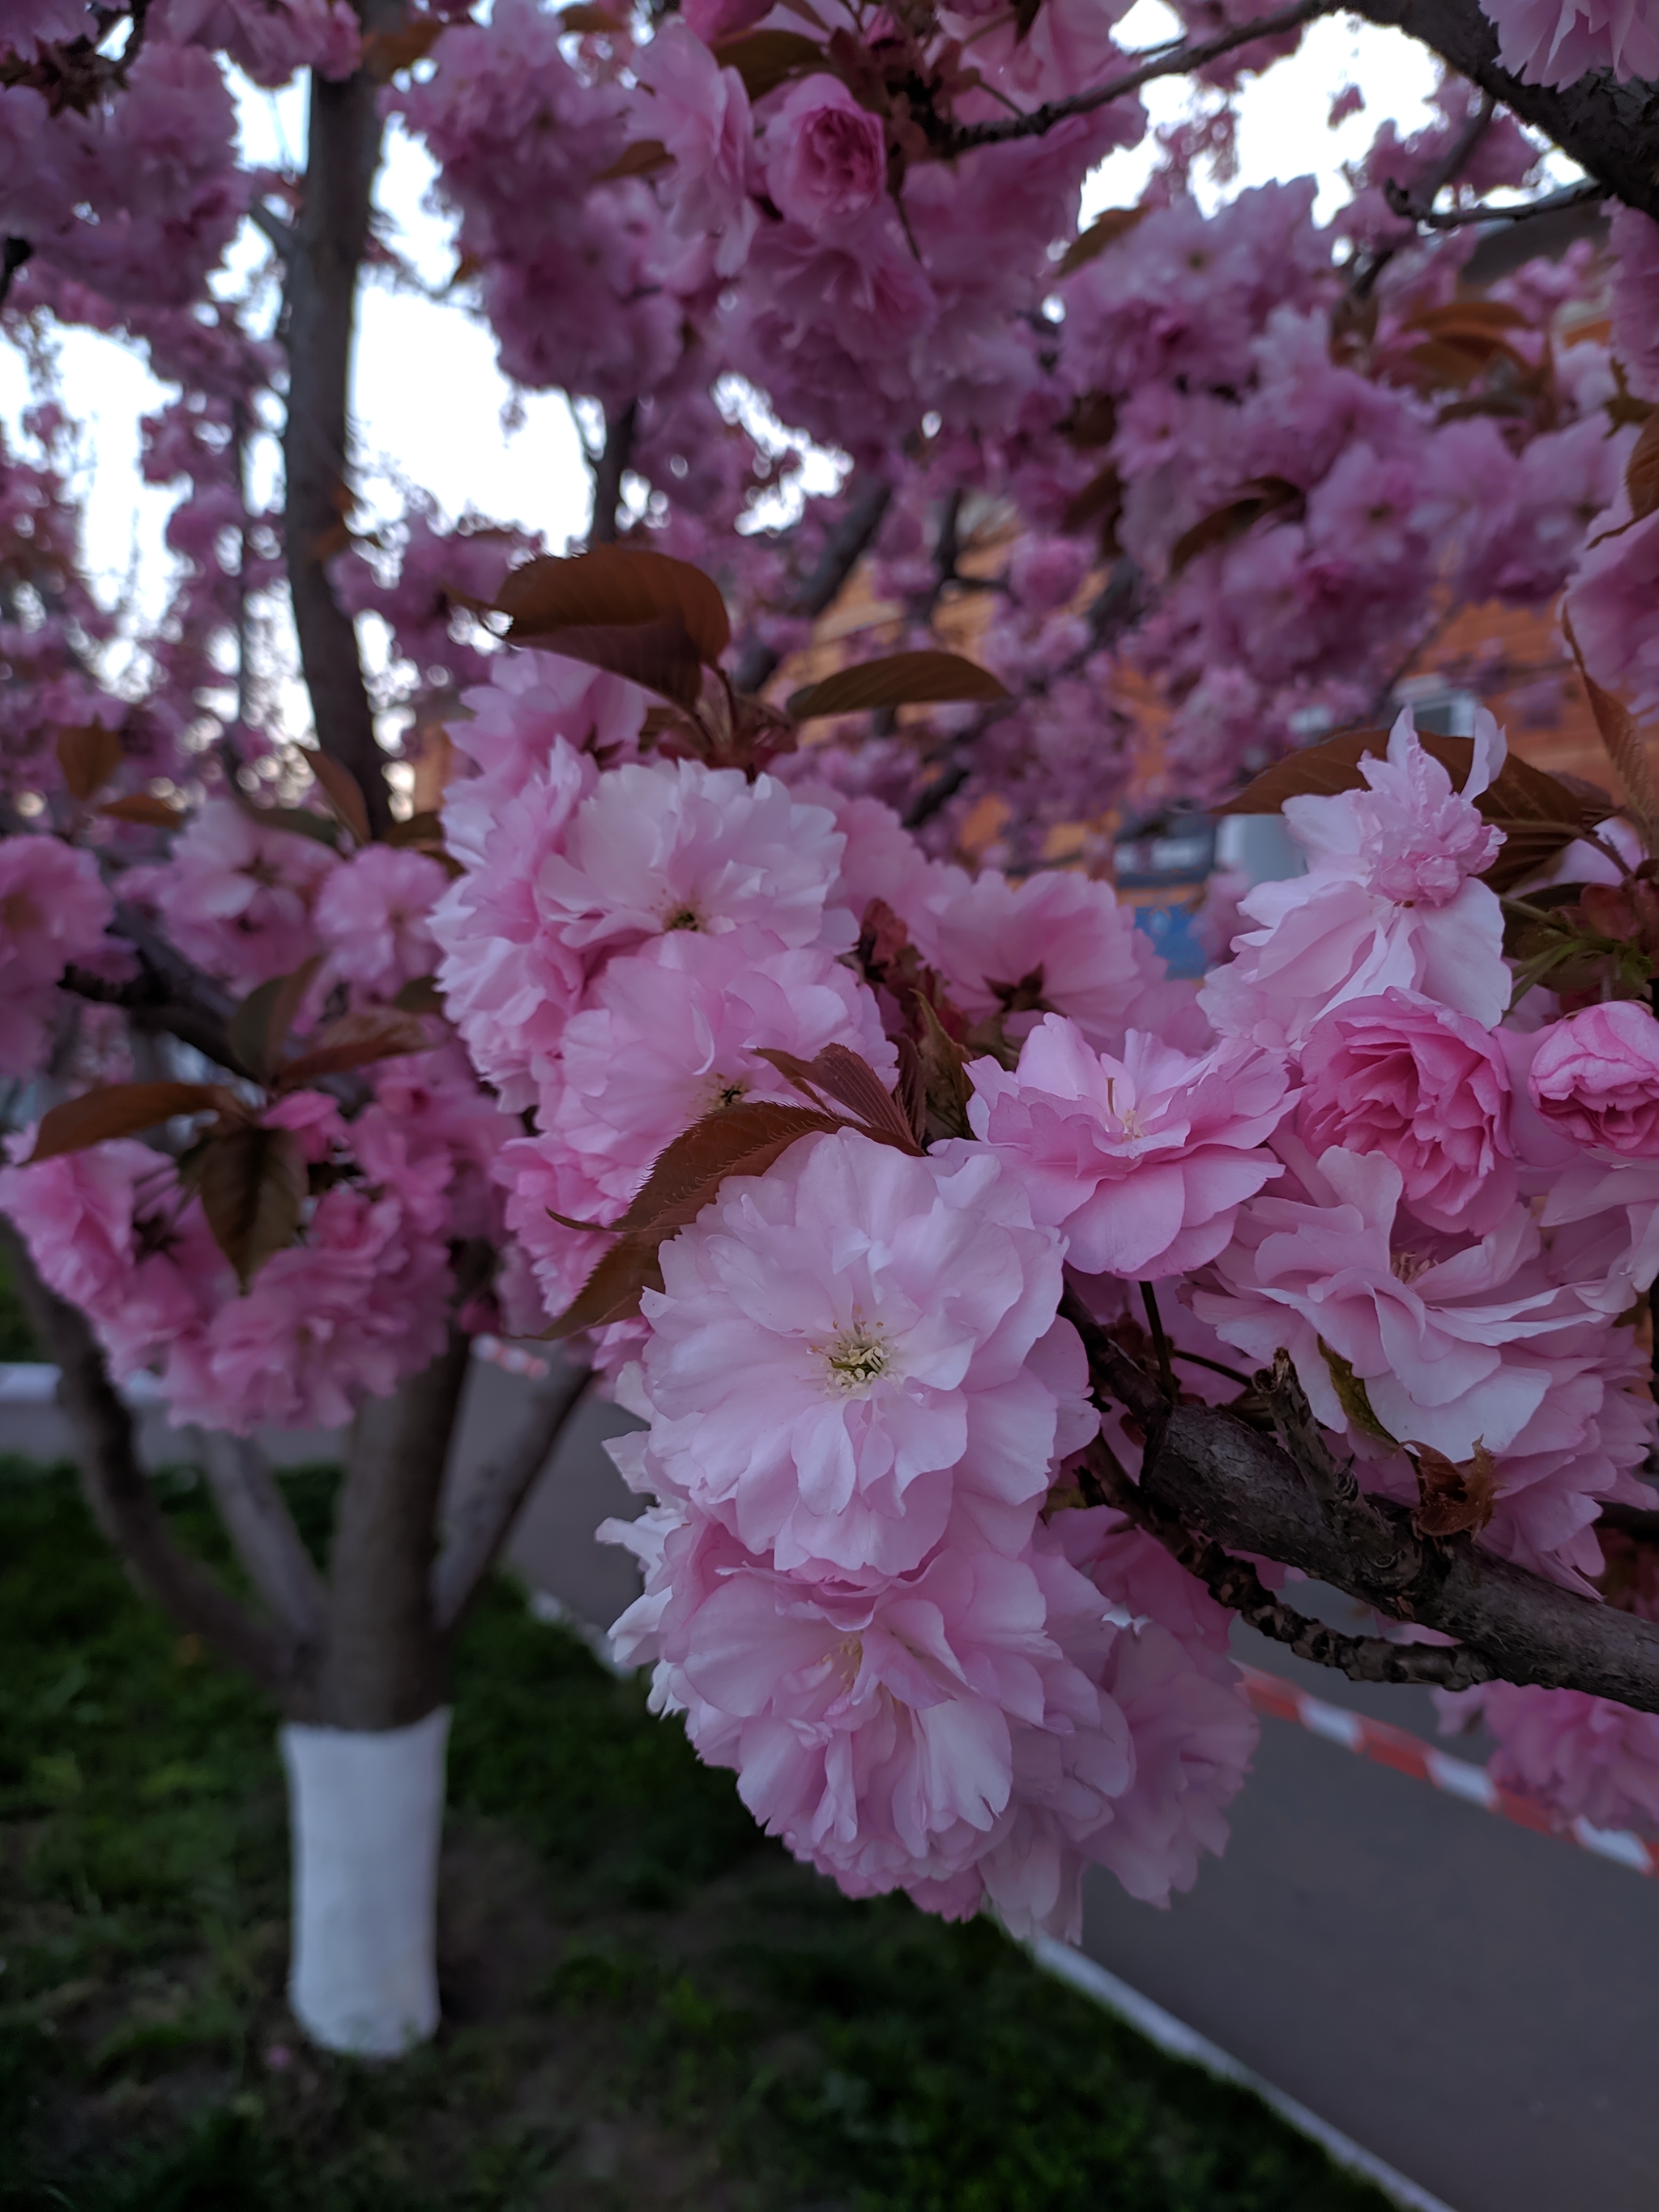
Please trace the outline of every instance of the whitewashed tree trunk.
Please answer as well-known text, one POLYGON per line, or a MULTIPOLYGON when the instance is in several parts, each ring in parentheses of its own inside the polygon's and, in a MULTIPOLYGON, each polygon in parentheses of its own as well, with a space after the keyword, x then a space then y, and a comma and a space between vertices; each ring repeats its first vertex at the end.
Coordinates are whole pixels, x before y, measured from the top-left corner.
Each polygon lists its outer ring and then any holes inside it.
POLYGON ((289 1723, 279 1737, 289 1782, 293 1878, 293 1943, 289 1995, 293 2013, 311 2039, 325 2049, 361 2057, 394 2057, 434 2033, 440 2016, 435 1954, 436 1882, 444 1806, 449 1709, 442 1706, 410 1725, 379 1731, 289 1723))

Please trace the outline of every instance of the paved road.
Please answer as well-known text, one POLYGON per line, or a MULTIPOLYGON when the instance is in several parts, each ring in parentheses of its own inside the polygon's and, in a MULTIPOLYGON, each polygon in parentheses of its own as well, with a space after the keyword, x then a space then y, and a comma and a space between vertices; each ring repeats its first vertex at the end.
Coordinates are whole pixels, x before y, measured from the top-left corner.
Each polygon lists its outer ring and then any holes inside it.
MULTIPOLYGON (((1091 1889, 1085 1946, 1100 1962, 1460 2212, 1656 2212, 1659 2201, 1659 1884, 1498 1820, 1279 1722, 1267 1720, 1255 1774, 1236 1806, 1231 1849, 1167 1914, 1132 1902, 1108 1879, 1091 1889)), ((597 1626, 609 1623, 635 1588, 629 1559, 591 1540, 598 1519, 636 1508, 599 1446, 601 1435, 629 1425, 614 1409, 592 1407, 544 1474, 518 1529, 512 1556, 526 1575, 597 1626)), ((1338 1701, 1431 1735, 1427 1693, 1351 1685, 1240 1632, 1239 1655, 1338 1701)), ((475 1375, 457 1458, 461 1480, 505 1433, 524 1386, 491 1369, 475 1375)), ((39 1451, 52 1446, 15 1409, 0 1406, 0 1444, 39 1451)), ((331 1438, 293 1439, 296 1456, 328 1449, 331 1438)))

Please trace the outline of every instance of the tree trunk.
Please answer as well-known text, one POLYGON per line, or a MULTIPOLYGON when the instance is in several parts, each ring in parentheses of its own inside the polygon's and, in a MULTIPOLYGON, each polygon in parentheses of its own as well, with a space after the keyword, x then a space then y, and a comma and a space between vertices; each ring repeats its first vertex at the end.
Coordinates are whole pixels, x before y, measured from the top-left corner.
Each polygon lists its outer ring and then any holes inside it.
POLYGON ((435 1962, 436 1881, 445 1799, 445 1759, 450 1711, 441 1706, 409 1726, 378 1730, 289 1723, 279 1736, 289 1784, 293 1880, 290 2008, 308 2038, 325 2049, 364 2057, 395 2057, 434 2034, 441 2015, 435 1962))

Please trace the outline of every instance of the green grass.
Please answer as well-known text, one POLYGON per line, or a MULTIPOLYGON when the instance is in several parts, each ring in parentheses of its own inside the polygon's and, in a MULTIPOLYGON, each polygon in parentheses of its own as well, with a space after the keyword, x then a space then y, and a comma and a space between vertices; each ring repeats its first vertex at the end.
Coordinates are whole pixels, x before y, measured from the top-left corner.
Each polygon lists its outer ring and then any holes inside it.
MULTIPOLYGON (((758 1838, 726 1776, 700 1767, 677 1726, 651 1720, 637 1684, 614 1682, 572 1638, 535 1622, 506 1583, 490 1591, 459 1656, 441 1951, 447 2023, 436 2044, 393 2068, 327 2059, 301 2045, 281 2000, 286 1945, 283 1808, 269 1712, 135 1597, 87 1521, 67 1474, 0 1464, 0 2209, 39 2212, 1377 2212, 1382 2202, 1249 2099, 1169 2060, 1035 1968, 988 1924, 946 1929, 897 1901, 854 1906, 758 1838)), ((216 1548, 198 1494, 179 1484, 167 1501, 190 1541, 216 1548)), ((293 1486, 307 1527, 325 1524, 327 1481, 313 1474, 293 1486)))

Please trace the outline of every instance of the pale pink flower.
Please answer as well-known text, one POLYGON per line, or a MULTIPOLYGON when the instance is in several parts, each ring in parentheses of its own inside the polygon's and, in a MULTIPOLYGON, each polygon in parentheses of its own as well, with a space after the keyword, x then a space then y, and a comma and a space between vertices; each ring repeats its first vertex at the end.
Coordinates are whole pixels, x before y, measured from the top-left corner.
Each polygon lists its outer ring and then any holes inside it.
POLYGON ((1531 1102, 1547 1122, 1583 1146, 1631 1159, 1659 1159, 1659 1022, 1645 1006, 1630 1000, 1595 1005, 1568 1015, 1545 1031, 1532 1058, 1527 1082, 1531 1102))
POLYGON ((1620 78, 1659 78, 1659 29, 1647 0, 1480 0, 1482 10, 1498 30, 1498 58, 1503 66, 1531 82, 1565 88, 1593 70, 1609 70, 1620 78))
POLYGON ((1028 1194, 1035 1221, 1062 1231, 1071 1262, 1085 1272, 1144 1279, 1184 1273, 1212 1259, 1229 1240, 1238 1206, 1284 1170, 1265 1144, 1294 1100, 1284 1058, 1231 1039, 1196 1059, 1131 1030, 1120 1059, 1091 1051, 1073 1023, 1049 1014, 1028 1036, 1012 1073, 990 1058, 971 1063, 970 1123, 1028 1194))
POLYGON ((712 47, 733 40, 761 22, 772 10, 776 0, 686 0, 682 12, 686 22, 697 37, 712 47))
POLYGON ((810 1060, 830 1042, 848 1046, 870 1063, 890 1088, 897 1074, 894 1048, 882 1032, 874 995, 840 961, 816 946, 787 947, 767 931, 746 927, 714 937, 684 930, 650 940, 640 953, 607 963, 585 1005, 565 1029, 561 1067, 563 1085, 547 1133, 571 1146, 599 1189, 619 1200, 629 1199, 665 1146, 707 1112, 747 1099, 772 1098, 805 1103, 801 1093, 757 1053, 763 1047, 810 1060))
POLYGON ((1235 958, 1209 975, 1199 1001, 1217 1030, 1282 1048, 1299 1045, 1319 1017, 1347 1000, 1374 997, 1391 988, 1415 991, 1493 1029, 1508 1006, 1513 983, 1503 955, 1503 915, 1497 896, 1476 878, 1498 851, 1502 836, 1484 823, 1474 803, 1503 766, 1504 740, 1490 714, 1479 715, 1471 771, 1462 794, 1454 791, 1446 770, 1422 748, 1408 710, 1395 723, 1383 761, 1368 757, 1360 763, 1369 788, 1328 797, 1300 796, 1285 802, 1285 818, 1310 859, 1305 876, 1261 885, 1241 902, 1242 911, 1262 927, 1235 940, 1235 958))
POLYGON ((92 855, 45 836, 11 836, 0 840, 0 1074, 21 1076, 35 1073, 46 1044, 46 1029, 54 1006, 54 988, 67 966, 97 961, 106 948, 105 931, 113 916, 113 904, 92 855))
POLYGON ((1346 1000, 1312 1026, 1302 1051, 1303 1092, 1297 1121, 1297 1133, 1316 1158, 1331 1146, 1386 1157, 1401 1171, 1403 1202, 1421 1220, 1441 1230, 1478 1230, 1491 1226, 1514 1201, 1517 1183, 1508 1123, 1510 1073, 1496 1038, 1469 1018, 1417 994, 1390 989, 1372 999, 1346 1000))
POLYGON ((1641 717, 1650 717, 1659 706, 1659 639, 1650 617, 1659 578, 1659 515, 1648 515, 1631 526, 1628 503, 1622 495, 1613 508, 1599 518, 1598 542, 1586 544, 1572 573, 1565 606, 1590 674, 1641 717))
POLYGON ((440 950, 429 925, 432 908, 448 887, 448 878, 438 862, 421 852, 374 843, 356 854, 325 879, 313 909, 315 925, 338 974, 374 997, 392 998, 404 984, 434 973, 440 950))
POLYGON ((1580 1817, 1600 1827, 1634 1828, 1650 1836, 1659 1832, 1659 1717, 1581 1692, 1493 1682, 1462 1693, 1435 1693, 1444 1730, 1462 1728, 1479 1717, 1499 1741, 1487 1768, 1497 1784, 1545 1805, 1565 1824, 1580 1817))
POLYGON ((1543 1266, 1540 1233, 1527 1207, 1518 1203, 1480 1242, 1459 1243, 1400 1224, 1407 1243, 1397 1254, 1393 1243, 1404 1178, 1387 1158, 1333 1148, 1296 1170, 1312 1201, 1263 1194, 1240 1212, 1234 1242, 1214 1264, 1224 1291, 1199 1291, 1192 1301, 1198 1317, 1263 1366, 1280 1346, 1290 1352, 1318 1419, 1340 1434, 1350 1425, 1329 1358, 1343 1361, 1365 1389, 1375 1420, 1401 1444, 1427 1444, 1459 1463, 1471 1460, 1478 1443, 1496 1455, 1513 1448, 1553 1387, 1552 1351, 1575 1352, 1594 1309, 1577 1286, 1553 1284, 1543 1266))
POLYGON ((973 1018, 1001 1013, 1008 1036, 1021 1040, 1047 1012, 1067 1016, 1097 1049, 1118 1051, 1139 998, 1160 981, 1164 964, 1109 885, 1071 871, 1044 871, 1017 884, 993 869, 972 878, 952 867, 934 882, 924 911, 908 916, 921 957, 941 971, 954 1001, 973 1018))
POLYGON ((1025 1197, 988 1152, 964 1143, 917 1159, 850 1132, 799 1143, 763 1177, 730 1180, 696 1224, 661 1249, 664 1291, 647 1293, 641 1307, 653 1331, 643 1359, 653 1450, 674 1485, 785 1571, 868 1577, 910 1570, 939 1541, 956 1509, 1012 1553, 1024 1540, 1055 1462, 1094 1432, 1080 1346, 1071 1327, 1054 1319, 1060 1290, 1060 1240, 1033 1226, 1025 1197))
POLYGON ((760 216, 749 190, 750 173, 756 165, 750 101, 738 71, 718 65, 706 45, 684 23, 669 20, 641 52, 638 64, 640 77, 655 96, 650 111, 652 125, 675 164, 670 181, 674 228, 683 235, 714 239, 715 274, 730 277, 742 268, 760 216))
POLYGON ((779 781, 763 774, 751 783, 737 769, 711 769, 692 761, 624 765, 605 776, 575 811, 562 848, 543 861, 535 885, 536 906, 545 924, 570 947, 627 950, 667 930, 696 929, 715 933, 751 922, 770 930, 787 945, 809 945, 820 938, 827 894, 836 876, 844 842, 827 809, 798 804, 779 781))
POLYGON ((209 800, 174 842, 167 866, 146 872, 148 883, 172 941, 186 957, 245 993, 272 977, 291 973, 320 948, 311 915, 323 884, 341 863, 325 842, 266 823, 227 799, 209 800))
POLYGON ((877 206, 886 191, 887 158, 881 118, 860 105, 839 78, 814 73, 793 86, 767 124, 764 171, 770 198, 784 216, 816 236, 835 235, 877 206))

